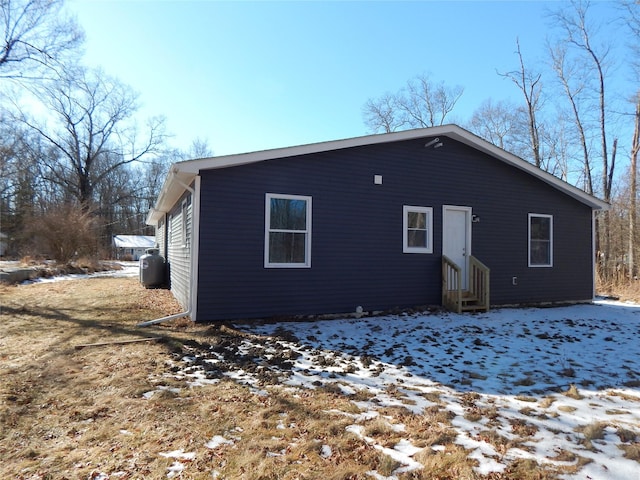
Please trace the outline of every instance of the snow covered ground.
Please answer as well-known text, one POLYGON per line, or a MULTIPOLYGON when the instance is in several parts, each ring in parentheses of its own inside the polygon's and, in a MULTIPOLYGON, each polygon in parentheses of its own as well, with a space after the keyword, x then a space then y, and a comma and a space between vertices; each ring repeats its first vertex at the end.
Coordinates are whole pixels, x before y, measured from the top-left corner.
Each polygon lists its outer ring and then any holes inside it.
POLYGON ((48 283, 71 280, 106 277, 116 278, 129 277, 134 277, 139 275, 139 262, 127 261, 115 261, 111 264, 118 266, 118 269, 108 270, 86 274, 72 274, 58 275, 50 277, 39 277, 23 282, 24 284, 41 283, 48 283))
MULTIPOLYGON (((540 463, 566 467, 566 479, 640 479, 640 353, 640 306, 601 301, 594 304, 552 308, 502 309, 476 315, 464 315, 442 312, 338 320, 238 325, 245 333, 232 342, 195 348, 178 362, 182 369, 177 375, 193 387, 226 376, 248 385, 261 395, 268 395, 268 384, 279 383, 291 387, 313 389, 323 385, 338 388, 348 396, 365 390, 367 400, 354 401, 364 413, 354 416, 350 431, 403 464, 394 474, 422 467, 412 458, 420 449, 411 444, 410 433, 393 448, 375 444, 375 440, 364 436, 364 423, 378 415, 378 410, 386 406, 402 406, 418 414, 437 404, 447 406, 457 435, 455 442, 469 450, 469 456, 478 461, 478 473, 501 472, 516 459, 532 459, 540 463)), ((393 427, 403 432, 403 426, 387 418, 393 427)), ((385 478, 372 470, 371 478, 385 478)), ((233 443, 233 439, 220 438, 216 441, 233 443)), ((431 445, 436 450, 443 446, 431 445)))

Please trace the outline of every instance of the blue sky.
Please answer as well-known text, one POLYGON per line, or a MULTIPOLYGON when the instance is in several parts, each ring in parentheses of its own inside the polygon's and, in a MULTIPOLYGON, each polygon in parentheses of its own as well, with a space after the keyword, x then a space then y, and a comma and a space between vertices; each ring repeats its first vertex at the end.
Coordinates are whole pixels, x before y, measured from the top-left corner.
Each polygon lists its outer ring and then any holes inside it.
MULTIPOLYGON (((496 73, 517 69, 518 61, 515 51, 517 37, 528 65, 534 66, 545 60, 545 40, 551 31, 547 11, 558 6, 559 2, 496 1, 348 2, 266 2, 69 0, 68 6, 87 33, 85 63, 101 67, 140 93, 140 120, 153 115, 165 115, 173 145, 186 149, 196 137, 207 140, 215 155, 236 153, 358 136, 368 133, 362 117, 362 108, 367 99, 400 89, 408 79, 425 72, 435 81, 464 87, 465 91, 451 120, 463 124, 486 98, 521 100, 518 89, 496 73)), ((611 4, 600 2, 594 8, 612 10, 611 4)))

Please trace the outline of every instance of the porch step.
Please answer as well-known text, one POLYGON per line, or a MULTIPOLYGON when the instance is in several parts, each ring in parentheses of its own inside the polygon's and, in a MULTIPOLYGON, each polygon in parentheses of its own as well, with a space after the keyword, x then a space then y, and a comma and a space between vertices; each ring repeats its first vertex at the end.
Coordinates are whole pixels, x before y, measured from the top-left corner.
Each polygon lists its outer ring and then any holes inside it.
POLYGON ((465 312, 487 311, 488 309, 487 307, 482 305, 479 299, 468 291, 463 291, 461 301, 461 310, 465 312))
POLYGON ((467 290, 458 289, 462 282, 462 269, 454 262, 445 255, 442 255, 442 307, 458 313, 476 311, 488 311, 490 302, 490 272, 489 268, 473 256, 468 256, 469 262, 467 271, 468 277, 465 283, 469 286, 467 290))

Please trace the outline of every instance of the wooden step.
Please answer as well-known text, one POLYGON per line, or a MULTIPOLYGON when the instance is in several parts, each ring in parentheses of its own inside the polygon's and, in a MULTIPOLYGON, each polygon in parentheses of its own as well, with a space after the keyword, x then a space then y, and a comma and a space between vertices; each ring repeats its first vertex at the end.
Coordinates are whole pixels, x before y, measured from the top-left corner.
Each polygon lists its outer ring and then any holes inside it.
POLYGON ((461 296, 461 300, 463 304, 468 303, 478 302, 479 300, 478 298, 467 291, 463 291, 461 296))

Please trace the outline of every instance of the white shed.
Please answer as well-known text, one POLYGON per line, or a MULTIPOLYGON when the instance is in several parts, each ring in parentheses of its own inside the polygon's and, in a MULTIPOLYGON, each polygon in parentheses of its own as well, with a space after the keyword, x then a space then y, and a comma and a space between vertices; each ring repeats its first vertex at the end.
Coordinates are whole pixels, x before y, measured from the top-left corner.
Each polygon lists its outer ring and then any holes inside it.
POLYGON ((116 258, 123 259, 127 256, 130 256, 132 260, 137 261, 144 254, 146 250, 155 246, 156 241, 154 236, 134 235, 115 235, 113 238, 113 244, 116 254, 116 258))

